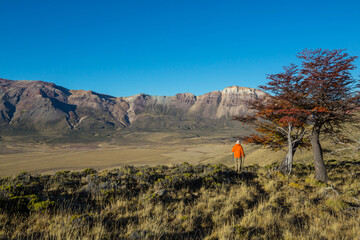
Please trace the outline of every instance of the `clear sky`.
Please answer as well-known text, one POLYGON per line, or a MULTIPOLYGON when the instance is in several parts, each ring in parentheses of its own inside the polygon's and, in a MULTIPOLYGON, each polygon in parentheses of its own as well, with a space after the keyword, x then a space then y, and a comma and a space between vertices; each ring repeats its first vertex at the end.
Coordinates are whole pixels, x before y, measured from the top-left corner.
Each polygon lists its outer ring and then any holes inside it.
MULTIPOLYGON (((239 1, 151 0, 7 0, 0 0, 0 77, 15 80, 40 80, 52 82, 70 89, 79 89, 90 90, 115 96, 128 96, 140 93, 146 93, 154 95, 173 95, 180 92, 190 92, 197 95, 235 85, 247 87, 256 87, 267 82, 266 75, 282 71, 282 67, 291 63, 297 63, 296 54, 306 48, 347 49, 350 55, 360 56, 360 1, 334 0, 239 1)), ((353 75, 358 76, 360 71, 356 70, 353 75)), ((356 64, 360 67, 359 59, 356 64)))

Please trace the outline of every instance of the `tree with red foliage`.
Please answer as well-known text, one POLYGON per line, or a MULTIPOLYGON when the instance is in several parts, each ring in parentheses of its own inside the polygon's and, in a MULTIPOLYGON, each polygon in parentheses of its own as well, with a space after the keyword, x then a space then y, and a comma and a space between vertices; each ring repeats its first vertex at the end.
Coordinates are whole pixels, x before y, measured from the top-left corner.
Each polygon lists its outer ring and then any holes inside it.
MULTIPOLYGON (((293 108, 306 114, 306 123, 311 127, 311 144, 313 151, 316 179, 325 182, 329 181, 323 159, 323 154, 320 142, 320 133, 328 133, 332 134, 341 129, 342 124, 354 120, 354 116, 353 112, 357 107, 359 102, 358 81, 352 77, 350 71, 355 69, 354 61, 357 57, 349 55, 342 50, 329 50, 318 49, 314 50, 305 50, 299 53, 298 57, 302 62, 300 70, 296 65, 291 65, 289 68, 293 74, 290 80, 280 74, 270 75, 267 77, 271 80, 264 86, 260 87, 271 94, 275 97, 281 98, 291 96, 286 99, 293 108)), ((297 118, 297 115, 290 114, 287 116, 297 118)))
MULTIPOLYGON (((279 168, 284 174, 290 174, 292 170, 293 157, 296 151, 300 147, 308 147, 309 145, 304 137, 307 130, 306 126, 307 121, 307 117, 310 113, 309 111, 298 108, 291 103, 298 96, 292 93, 297 90, 296 86, 299 82, 298 70, 296 66, 292 65, 284 68, 284 73, 269 75, 270 83, 274 82, 278 83, 275 90, 272 95, 267 95, 266 97, 249 102, 250 109, 255 110, 254 115, 242 117, 239 116, 232 118, 236 120, 253 125, 255 130, 259 133, 246 137, 246 141, 249 142, 262 145, 277 150, 287 147, 287 153, 280 165, 279 168), (295 88, 291 91, 290 91, 291 87, 295 88)), ((262 85, 261 89, 266 89, 268 88, 262 85)))
POLYGON ((323 159, 323 154, 320 142, 320 136, 321 132, 330 133, 334 133, 337 129, 341 129, 343 123, 354 121, 354 116, 353 111, 358 107, 359 99, 359 92, 357 91, 358 81, 352 77, 350 71, 355 69, 354 61, 357 57, 349 55, 342 50, 326 50, 319 49, 315 50, 304 50, 298 56, 302 61, 302 66, 301 75, 303 76, 302 91, 306 94, 304 99, 298 106, 312 111, 311 119, 312 123, 311 144, 313 149, 314 161, 314 165, 316 173, 316 179, 326 182, 328 179, 323 159))

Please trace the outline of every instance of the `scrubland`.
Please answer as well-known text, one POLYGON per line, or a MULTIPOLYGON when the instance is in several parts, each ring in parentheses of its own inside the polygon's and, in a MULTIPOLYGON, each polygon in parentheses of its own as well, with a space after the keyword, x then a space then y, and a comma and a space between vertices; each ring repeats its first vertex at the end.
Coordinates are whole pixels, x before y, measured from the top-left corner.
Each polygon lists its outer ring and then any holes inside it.
POLYGON ((89 169, 78 172, 62 171, 52 175, 21 173, 14 177, 0 178, 0 239, 228 239, 359 239, 360 225, 360 162, 355 160, 338 161, 332 160, 326 162, 331 181, 327 184, 314 180, 312 165, 299 163, 294 165, 293 173, 290 177, 282 175, 273 165, 262 167, 255 165, 247 166, 241 174, 236 173, 233 169, 221 164, 201 164, 193 165, 185 163, 174 166, 123 166, 119 168, 100 171, 89 169))

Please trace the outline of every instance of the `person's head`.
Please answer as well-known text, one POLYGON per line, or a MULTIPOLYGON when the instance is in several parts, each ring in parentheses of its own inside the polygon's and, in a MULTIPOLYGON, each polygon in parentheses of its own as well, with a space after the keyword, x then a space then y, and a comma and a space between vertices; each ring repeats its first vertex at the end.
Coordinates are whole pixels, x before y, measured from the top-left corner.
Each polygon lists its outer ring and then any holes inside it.
POLYGON ((240 144, 240 142, 241 141, 237 140, 236 144, 240 144))

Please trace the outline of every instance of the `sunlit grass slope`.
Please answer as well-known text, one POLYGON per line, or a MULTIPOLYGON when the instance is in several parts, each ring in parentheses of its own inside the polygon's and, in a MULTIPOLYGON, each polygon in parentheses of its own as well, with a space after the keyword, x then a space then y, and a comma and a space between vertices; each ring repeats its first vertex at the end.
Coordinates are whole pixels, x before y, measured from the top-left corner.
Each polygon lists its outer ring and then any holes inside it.
POLYGON ((232 169, 221 164, 208 164, 192 165, 185 163, 175 166, 137 167, 125 166, 120 168, 98 172, 89 168, 80 172, 61 171, 53 175, 33 175, 22 173, 15 177, 1 178, 0 183, 0 239, 166 239, 358 239, 360 230, 359 222, 360 212, 360 161, 327 161, 331 182, 327 185, 313 180, 313 166, 305 164, 295 164, 292 177, 287 177, 273 170, 272 164, 265 167, 247 166, 245 172, 237 174, 232 169))

